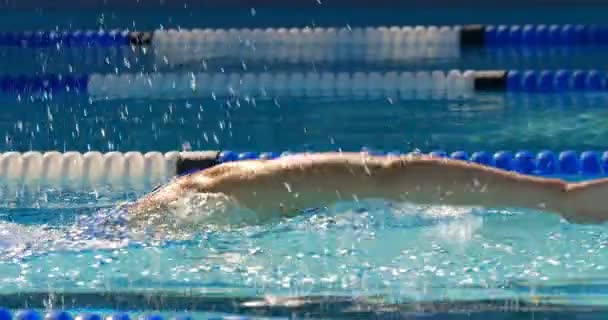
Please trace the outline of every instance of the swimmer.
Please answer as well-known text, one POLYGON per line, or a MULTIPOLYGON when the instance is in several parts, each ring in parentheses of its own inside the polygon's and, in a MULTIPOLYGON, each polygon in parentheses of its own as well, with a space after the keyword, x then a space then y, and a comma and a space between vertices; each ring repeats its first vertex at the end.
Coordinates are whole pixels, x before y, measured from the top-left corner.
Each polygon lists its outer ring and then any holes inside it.
POLYGON ((322 207, 341 201, 357 201, 365 199, 381 199, 419 204, 503 208, 528 208, 553 213, 575 223, 600 223, 608 219, 608 213, 605 205, 608 201, 608 178, 578 183, 568 183, 562 180, 528 176, 467 162, 414 154, 402 156, 375 156, 364 153, 318 153, 287 156, 272 160, 248 160, 225 163, 178 178, 128 206, 129 215, 135 221, 163 221, 168 224, 175 218, 165 213, 176 209, 187 195, 197 195, 199 203, 204 203, 203 209, 222 215, 238 215, 239 210, 255 215, 257 222, 262 222, 276 215, 290 216, 309 208, 322 207))

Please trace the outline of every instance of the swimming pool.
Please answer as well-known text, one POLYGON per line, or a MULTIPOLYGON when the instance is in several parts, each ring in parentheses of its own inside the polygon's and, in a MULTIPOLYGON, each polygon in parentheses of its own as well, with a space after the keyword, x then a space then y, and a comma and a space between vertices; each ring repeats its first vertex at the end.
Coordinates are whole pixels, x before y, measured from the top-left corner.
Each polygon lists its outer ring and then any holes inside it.
MULTIPOLYGON (((231 315, 291 318, 388 318, 573 317, 577 314, 599 319, 606 313, 606 227, 572 225, 540 212, 424 207, 377 202, 349 203, 260 226, 227 228, 213 227, 193 233, 132 236, 124 225, 99 213, 117 202, 134 199, 151 189, 151 185, 102 186, 94 189, 74 187, 69 178, 60 185, 23 187, 5 179, 0 192, 0 305, 12 309, 66 309, 75 314, 86 312, 107 315, 118 311, 171 316, 188 313, 202 319, 231 315)), ((604 70, 603 46, 515 46, 437 50, 383 56, 352 53, 345 55, 321 55, 292 48, 281 55, 269 49, 258 55, 248 46, 232 57, 221 43, 203 52, 217 54, 210 59, 192 58, 179 60, 181 51, 158 54, 135 48, 0 47, 2 74, 13 77, 0 97, 4 110, 0 127, 2 151, 121 151, 223 150, 263 152, 345 150, 420 151, 521 151, 605 151, 606 90, 572 90, 566 93, 488 91, 452 96, 446 92, 435 98, 420 87, 411 86, 409 95, 363 94, 372 82, 353 82, 339 96, 336 81, 328 95, 319 87, 283 88, 281 79, 307 79, 305 75, 333 75, 380 75, 425 72, 458 70, 538 70, 577 70, 604 70), (112 75, 112 90, 123 90, 110 99, 95 97, 91 92, 42 94, 18 88, 19 75, 41 80, 42 75, 71 73, 112 75), (178 87, 173 81, 208 73, 255 74, 250 88, 259 94, 232 95, 192 94, 189 81, 178 87), (182 76, 166 81, 166 96, 148 96, 126 86, 120 76, 139 73, 165 78, 174 73, 182 76), (262 87, 264 73, 271 75, 275 85, 262 87), (259 93, 268 89, 283 90, 281 95, 259 93)), ((506 10, 499 18, 492 9, 466 10, 423 9, 406 13, 383 9, 367 9, 366 16, 354 9, 304 8, 294 17, 285 17, 286 9, 256 8, 211 9, 195 16, 187 9, 133 13, 112 9, 75 13, 50 11, 1 13, 4 31, 112 28, 146 30, 180 28, 301 28, 305 26, 358 28, 401 25, 602 23, 604 8, 506 10)), ((15 170, 3 160, 2 173, 15 170)), ((584 179, 579 175, 567 175, 567 179, 584 179)), ((324 46, 306 45, 324 51, 324 46)))

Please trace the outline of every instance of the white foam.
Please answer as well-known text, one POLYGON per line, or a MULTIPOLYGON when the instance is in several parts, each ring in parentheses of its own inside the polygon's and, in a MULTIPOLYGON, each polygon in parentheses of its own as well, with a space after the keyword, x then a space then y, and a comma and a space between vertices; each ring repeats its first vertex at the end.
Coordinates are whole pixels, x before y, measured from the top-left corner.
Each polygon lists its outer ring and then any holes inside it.
POLYGON ((181 195, 179 199, 170 203, 168 212, 162 212, 158 214, 172 214, 175 218, 176 226, 181 229, 198 228, 210 225, 237 225, 250 224, 258 222, 259 218, 256 213, 239 206, 239 205, 223 193, 210 193, 188 192, 181 195))

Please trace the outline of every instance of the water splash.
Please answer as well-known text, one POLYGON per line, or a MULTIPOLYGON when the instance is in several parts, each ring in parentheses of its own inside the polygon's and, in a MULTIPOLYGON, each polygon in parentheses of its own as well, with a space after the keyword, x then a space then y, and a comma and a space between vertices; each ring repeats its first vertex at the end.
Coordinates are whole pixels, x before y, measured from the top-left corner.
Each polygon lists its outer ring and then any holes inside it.
POLYGON ((425 207, 403 204, 391 204, 384 201, 364 201, 339 203, 332 207, 302 211, 301 215, 292 219, 274 219, 263 225, 258 225, 259 217, 253 212, 237 207, 224 196, 217 194, 189 193, 168 206, 167 211, 150 213, 150 221, 155 221, 154 215, 164 216, 163 221, 171 221, 172 225, 151 225, 147 223, 143 226, 132 223, 125 206, 109 209, 100 209, 91 214, 83 214, 76 216, 73 222, 60 225, 26 225, 10 222, 0 222, 0 252, 4 258, 11 260, 39 255, 54 251, 74 251, 111 249, 147 245, 153 240, 155 244, 176 241, 188 241, 201 236, 205 237, 210 232, 245 232, 252 236, 251 232, 282 232, 287 225, 290 229, 321 230, 353 228, 362 230, 387 227, 400 228, 407 226, 411 228, 431 225, 439 223, 443 220, 452 220, 464 216, 469 211, 445 207, 425 207))
MULTIPOLYGON (((533 212, 509 210, 502 211, 445 207, 429 207, 388 203, 384 201, 341 202, 332 207, 306 211, 295 217, 274 219, 263 224, 210 224, 175 232, 163 233, 133 228, 121 220, 121 212, 109 210, 83 215, 70 223, 56 226, 22 225, 7 222, 0 224, 0 270, 4 275, 0 280, 3 288, 78 288, 101 289, 199 288, 205 292, 222 292, 254 294, 260 290, 281 296, 327 294, 337 294, 350 296, 379 294, 391 297, 419 300, 461 298, 464 289, 472 299, 491 292, 507 296, 517 294, 503 284, 523 279, 541 283, 584 272, 591 279, 606 274, 607 258, 602 254, 589 255, 602 251, 608 242, 605 230, 600 227, 579 227, 565 225, 553 216, 533 212)), ((192 214, 207 219, 194 198, 182 204, 192 214)))

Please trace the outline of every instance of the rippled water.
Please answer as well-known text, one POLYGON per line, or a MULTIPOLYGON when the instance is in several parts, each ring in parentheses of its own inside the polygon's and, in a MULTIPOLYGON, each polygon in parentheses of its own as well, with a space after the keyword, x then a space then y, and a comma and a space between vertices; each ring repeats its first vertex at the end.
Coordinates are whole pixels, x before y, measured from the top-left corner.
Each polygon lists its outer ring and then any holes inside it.
POLYGON ((0 268, 2 293, 53 290, 65 291, 138 290, 150 288, 193 292, 203 295, 217 293, 232 296, 313 296, 320 295, 366 297, 377 295, 394 302, 451 300, 516 299, 523 301, 555 300, 581 303, 576 298, 592 296, 605 299, 606 291, 599 283, 608 277, 606 249, 608 235, 604 226, 579 226, 560 221, 557 217, 539 212, 515 210, 501 211, 470 208, 425 207, 371 201, 357 204, 343 203, 325 210, 307 212, 298 217, 281 219, 265 225, 244 227, 210 226, 200 229, 160 235, 149 230, 135 234, 115 216, 94 214, 89 210, 69 212, 60 209, 33 212, 29 220, 22 215, 14 217, 15 222, 3 222, 0 226, 0 268), (43 224, 37 221, 39 217, 53 215, 54 219, 43 224))
POLYGON ((342 101, 298 100, 287 98, 251 100, 197 100, 153 101, 137 100, 89 102, 85 99, 17 103, 7 98, 6 112, 0 118, 0 148, 17 151, 38 150, 161 151, 180 150, 185 143, 198 150, 275 151, 295 150, 358 150, 363 146, 384 150, 408 151, 417 148, 426 151, 436 149, 476 151, 481 150, 494 151, 504 149, 601 150, 605 148, 606 125, 602 120, 607 115, 608 93, 576 93, 568 95, 524 95, 480 94, 467 101, 396 101, 385 99, 370 101, 342 101))
MULTIPOLYGON (((112 308, 119 303, 106 297, 135 292, 161 293, 161 299, 125 297, 139 308, 193 310, 195 298, 231 298, 222 310, 233 310, 242 296, 275 302, 278 297, 324 297, 340 305, 340 297, 388 304, 394 302, 410 305, 415 315, 423 303, 474 302, 457 308, 472 310, 484 301, 497 301, 492 310, 528 303, 535 306, 542 302, 560 305, 606 305, 608 293, 607 227, 571 225, 552 215, 536 211, 416 206, 380 202, 346 203, 257 226, 208 226, 168 233, 133 229, 110 211, 117 202, 137 199, 139 193, 102 190, 86 193, 47 189, 31 191, 0 187, 0 304, 21 308, 32 304, 21 293, 39 293, 37 307, 55 306, 112 308), (168 292, 191 295, 177 309, 168 292), (67 301, 55 301, 57 293, 64 293, 67 301), (80 292, 100 294, 85 297, 80 292)), ((85 96, 47 98, 1 95, 0 150, 30 150, 167 151, 182 148, 247 151, 318 150, 359 150, 362 146, 384 150, 530 150, 606 150, 608 93, 516 94, 487 93, 462 101, 399 101, 388 98, 362 101, 310 100, 275 97, 267 99, 192 100, 136 100, 94 101, 85 96)), ((338 11, 320 6, 292 16, 283 9, 257 8, 219 9, 197 12, 187 8, 173 12, 150 11, 136 15, 123 12, 0 12, 3 30, 41 29, 116 28, 199 27, 203 20, 208 27, 314 26, 480 23, 603 23, 606 14, 601 8, 505 10, 499 17, 493 9, 422 9, 418 11, 367 8, 365 14, 349 8, 338 11)), ((470 50, 460 52, 460 58, 387 61, 372 63, 272 63, 218 58, 180 66, 155 65, 151 56, 127 50, 107 61, 95 51, 12 49, 0 49, 0 68, 6 73, 184 71, 336 71, 375 71, 423 69, 602 68, 606 48, 543 50, 520 49, 470 50)), ((319 310, 327 310, 329 302, 321 298, 319 310)), ((220 304, 205 304, 199 309, 212 310, 220 304)), ((378 305, 372 304, 371 311, 380 312, 378 305)), ((298 308, 298 299, 288 302, 298 308)))
MULTIPOLYGON (((540 212, 516 210, 501 211, 477 209, 429 208, 384 203, 346 204, 259 226, 239 227, 210 227, 170 234, 135 231, 109 217, 104 229, 97 210, 105 212, 119 201, 136 199, 140 194, 107 190, 85 193, 45 190, 29 193, 3 187, 0 202, 0 295, 24 292, 132 292, 153 290, 228 297, 309 296, 379 297, 386 302, 490 301, 547 302, 563 304, 605 304, 608 257, 605 253, 608 237, 604 226, 576 226, 540 212)), ((604 150, 607 128, 604 120, 608 95, 575 93, 570 95, 528 95, 480 94, 467 101, 394 101, 387 98, 371 101, 296 100, 285 98, 252 100, 94 101, 81 97, 71 99, 33 100, 4 97, 5 110, 0 119, 0 144, 4 150, 108 150, 169 151, 189 145, 194 149, 231 149, 241 151, 325 150, 357 150, 363 146, 384 150, 487 150, 604 150)), ((89 304, 80 295, 71 300, 89 304)))

